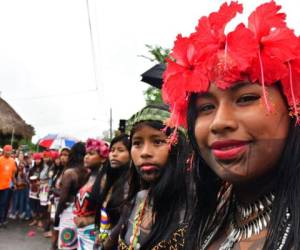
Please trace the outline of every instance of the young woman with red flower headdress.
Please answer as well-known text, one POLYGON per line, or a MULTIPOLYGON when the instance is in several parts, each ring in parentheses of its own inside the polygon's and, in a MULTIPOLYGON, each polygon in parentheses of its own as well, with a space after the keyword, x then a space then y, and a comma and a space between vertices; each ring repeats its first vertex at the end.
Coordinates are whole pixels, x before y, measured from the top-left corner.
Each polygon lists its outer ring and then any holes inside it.
POLYGON ((224 34, 225 25, 238 13, 242 13, 242 6, 236 2, 226 3, 221 6, 220 10, 200 19, 196 31, 187 37, 178 36, 164 76, 163 96, 165 101, 170 104, 172 113, 171 125, 184 125, 188 127, 188 132, 194 151, 193 167, 197 198, 191 220, 185 249, 220 249, 224 250, 235 249, 300 249, 299 179, 300 149, 299 107, 300 101, 300 66, 299 39, 285 23, 285 14, 279 12, 281 7, 272 1, 259 6, 248 18, 248 25, 240 24, 230 33, 224 34))
POLYGON ((92 196, 92 190, 97 176, 99 172, 102 168, 104 164, 108 157, 109 152, 109 148, 107 143, 101 140, 93 139, 88 139, 86 143, 86 154, 84 158, 84 167, 89 171, 89 177, 85 183, 78 192, 76 196, 75 203, 75 208, 73 212, 75 216, 74 221, 77 227, 78 241, 78 250, 88 250, 93 249, 94 244, 95 240, 95 225, 94 225, 97 206, 97 202, 94 196, 92 196))

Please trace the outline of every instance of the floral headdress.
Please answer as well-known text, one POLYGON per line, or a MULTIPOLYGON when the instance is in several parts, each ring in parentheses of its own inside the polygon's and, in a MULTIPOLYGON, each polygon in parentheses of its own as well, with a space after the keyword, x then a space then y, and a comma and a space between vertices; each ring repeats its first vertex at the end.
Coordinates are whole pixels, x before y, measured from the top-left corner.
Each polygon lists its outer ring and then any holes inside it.
POLYGON ((284 94, 291 109, 291 114, 295 117, 299 125, 300 85, 300 38, 295 35, 293 30, 287 27, 285 20, 286 15, 279 12, 281 7, 273 1, 260 5, 248 18, 248 25, 240 24, 232 31, 225 35, 224 31, 225 27, 238 13, 242 13, 244 7, 236 2, 224 3, 217 12, 213 12, 208 16, 201 17, 195 31, 187 37, 178 34, 163 77, 164 83, 162 88, 163 98, 166 103, 170 105, 171 113, 170 126, 187 126, 186 118, 188 102, 191 93, 202 93, 208 91, 210 83, 214 83, 221 89, 226 89, 240 81, 247 80, 253 83, 261 83, 263 90, 263 100, 268 111, 272 112, 272 107, 269 103, 266 87, 280 82, 284 94))
POLYGON ((109 152, 109 148, 108 144, 104 141, 103 140, 93 139, 89 138, 86 143, 86 151, 89 151, 94 150, 103 158, 108 158, 109 152))

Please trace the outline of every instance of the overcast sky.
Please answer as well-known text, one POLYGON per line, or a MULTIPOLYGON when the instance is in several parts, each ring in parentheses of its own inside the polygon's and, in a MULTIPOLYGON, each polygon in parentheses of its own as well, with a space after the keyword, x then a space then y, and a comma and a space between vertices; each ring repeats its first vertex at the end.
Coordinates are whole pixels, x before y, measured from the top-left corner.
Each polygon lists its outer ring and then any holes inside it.
MULTIPOLYGON (((174 39, 178 33, 188 34, 193 31, 199 17, 217 9, 223 1, 215 0, 153 0, 149 1, 141 0, 88 0, 92 32, 92 38, 90 31, 87 4, 87 0, 0 0, 0 87, 1 95, 22 117, 26 122, 34 126, 36 132, 35 141, 49 133, 64 133, 83 139, 102 135, 102 131, 109 129, 109 109, 112 108, 113 116, 113 127, 118 128, 118 119, 126 119, 145 105, 143 91, 149 86, 140 81, 140 75, 155 64, 138 55, 148 55, 145 44, 158 45, 168 48, 172 47, 174 39)), ((300 29, 299 0, 282 0, 276 2, 283 5, 283 9, 288 15, 288 24, 295 29, 298 36, 300 29)), ((239 1, 244 4, 244 13, 249 13, 255 6, 266 1, 252 0, 239 1)))

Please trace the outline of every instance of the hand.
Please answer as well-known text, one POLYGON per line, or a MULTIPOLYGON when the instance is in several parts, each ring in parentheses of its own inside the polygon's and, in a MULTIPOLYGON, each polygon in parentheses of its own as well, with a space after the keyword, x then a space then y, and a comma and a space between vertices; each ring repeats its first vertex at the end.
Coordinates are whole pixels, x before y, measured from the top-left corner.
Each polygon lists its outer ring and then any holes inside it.
POLYGON ((85 226, 86 225, 85 222, 85 218, 83 217, 74 217, 74 222, 78 228, 81 228, 85 226))
POLYGON ((95 240, 95 245, 99 246, 102 245, 103 245, 104 241, 105 240, 100 237, 99 238, 99 234, 97 235, 95 236, 97 236, 95 240))

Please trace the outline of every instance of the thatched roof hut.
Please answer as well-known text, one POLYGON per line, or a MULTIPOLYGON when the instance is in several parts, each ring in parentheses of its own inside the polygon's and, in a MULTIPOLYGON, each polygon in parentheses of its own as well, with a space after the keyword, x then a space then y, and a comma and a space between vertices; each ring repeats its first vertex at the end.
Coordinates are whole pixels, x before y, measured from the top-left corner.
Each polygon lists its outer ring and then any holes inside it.
POLYGON ((34 128, 30 125, 27 124, 16 112, 8 103, 1 98, 0 99, 0 137, 4 138, 8 137, 12 137, 11 136, 14 129, 14 137, 18 140, 23 139, 27 139, 31 140, 31 139, 34 134, 34 128))

